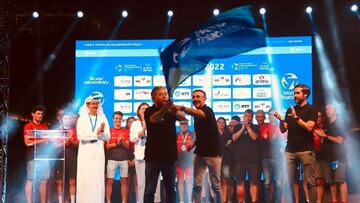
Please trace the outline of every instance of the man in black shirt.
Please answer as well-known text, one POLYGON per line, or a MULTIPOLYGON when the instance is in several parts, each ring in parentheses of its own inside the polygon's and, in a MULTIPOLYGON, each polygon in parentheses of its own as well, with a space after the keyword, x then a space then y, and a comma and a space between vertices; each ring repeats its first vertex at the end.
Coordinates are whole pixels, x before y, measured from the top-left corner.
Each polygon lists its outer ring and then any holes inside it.
POLYGON ((187 146, 189 152, 195 145, 196 147, 194 153, 194 175, 193 198, 194 203, 200 203, 201 199, 202 183, 204 174, 207 166, 209 168, 211 187, 214 194, 214 203, 222 203, 221 187, 220 183, 221 155, 222 154, 220 140, 218 134, 217 125, 214 113, 205 103, 206 99, 206 93, 202 90, 193 90, 192 97, 193 104, 196 109, 184 107, 185 106, 180 107, 180 110, 185 111, 184 112, 194 116, 194 125, 196 137, 196 140, 187 146))
POLYGON ((234 152, 235 156, 234 155, 233 159, 235 166, 233 173, 237 178, 237 192, 238 202, 245 202, 245 175, 247 171, 249 177, 250 183, 250 190, 251 202, 258 202, 258 186, 260 178, 259 168, 260 162, 260 157, 258 141, 258 126, 253 124, 252 122, 254 114, 252 110, 247 109, 244 114, 244 118, 242 124, 236 126, 234 130, 235 133, 232 136, 234 147, 235 148, 234 152))
POLYGON ((294 87, 294 99, 297 105, 295 107, 291 106, 286 113, 285 120, 282 120, 281 115, 276 111, 274 115, 280 120, 280 129, 282 133, 288 131, 288 138, 285 155, 285 159, 288 176, 288 181, 290 186, 291 196, 293 199, 293 187, 296 168, 298 167, 299 161, 301 161, 303 165, 304 178, 309 192, 309 197, 310 203, 316 203, 317 201, 316 181, 315 174, 315 154, 313 150, 313 134, 312 134, 317 118, 317 110, 311 105, 307 103, 307 99, 310 94, 310 89, 305 85, 299 84, 294 87))
POLYGON ((157 86, 152 89, 151 95, 154 105, 146 109, 144 116, 147 128, 147 138, 145 150, 145 176, 146 174, 145 184, 144 203, 154 203, 154 195, 158 181, 160 171, 163 177, 163 178, 166 195, 166 203, 176 203, 175 180, 175 162, 177 159, 177 137, 175 124, 176 120, 185 120, 184 114, 175 107, 169 99, 167 91, 165 87, 157 86))
POLYGON ((337 195, 337 185, 339 185, 341 197, 341 202, 347 202, 347 187, 345 171, 346 169, 346 153, 344 143, 344 133, 339 126, 341 125, 337 118, 336 112, 334 106, 331 104, 327 104, 325 108, 326 114, 330 123, 326 127, 326 132, 321 129, 316 129, 314 133, 323 138, 323 144, 320 152, 319 152, 322 159, 320 162, 321 168, 324 173, 324 178, 326 183, 330 184, 331 190, 332 201, 334 202, 338 200, 337 195))

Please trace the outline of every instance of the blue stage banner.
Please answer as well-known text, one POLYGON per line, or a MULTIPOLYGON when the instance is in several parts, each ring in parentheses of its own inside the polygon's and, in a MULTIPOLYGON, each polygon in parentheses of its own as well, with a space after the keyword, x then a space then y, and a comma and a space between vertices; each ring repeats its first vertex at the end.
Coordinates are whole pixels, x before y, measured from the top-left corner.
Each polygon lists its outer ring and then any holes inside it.
POLYGON ((167 88, 170 96, 172 96, 176 87, 188 78, 188 77, 197 73, 204 69, 211 60, 217 58, 226 58, 258 48, 266 46, 266 42, 264 32, 260 29, 255 27, 255 21, 252 15, 250 6, 244 6, 232 9, 212 18, 210 22, 202 26, 191 33, 187 37, 176 40, 161 52, 160 56, 167 88))

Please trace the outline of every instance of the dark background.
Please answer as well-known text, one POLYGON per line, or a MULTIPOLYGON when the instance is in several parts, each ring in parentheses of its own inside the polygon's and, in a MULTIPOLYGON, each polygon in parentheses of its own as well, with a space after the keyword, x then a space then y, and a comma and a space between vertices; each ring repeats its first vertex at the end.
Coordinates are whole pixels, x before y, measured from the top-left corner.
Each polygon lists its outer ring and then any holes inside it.
MULTIPOLYGON (((74 96, 75 76, 75 40, 105 40, 109 38, 121 15, 122 9, 127 9, 129 14, 114 39, 156 39, 165 38, 164 34, 167 18, 166 13, 168 9, 174 10, 174 15, 167 38, 177 38, 183 36, 206 21, 213 16, 212 10, 217 8, 221 11, 244 5, 252 5, 258 25, 262 28, 261 19, 258 11, 261 7, 265 7, 269 36, 297 36, 312 35, 312 28, 309 19, 305 13, 305 8, 309 5, 313 7, 313 14, 318 31, 324 42, 325 47, 333 66, 327 68, 333 68, 338 78, 334 83, 338 83, 341 93, 348 100, 347 107, 352 110, 354 117, 352 127, 359 127, 360 109, 360 78, 359 74, 360 62, 360 18, 350 11, 350 6, 360 1, 335 0, 301 1, 278 0, 248 1, 233 0, 229 1, 219 0, 212 1, 198 0, 180 0, 176 1, 168 0, 101 0, 86 1, 82 0, 44 0, 40 1, 26 0, 6 0, 8 18, 6 32, 10 40, 10 99, 9 106, 10 114, 19 117, 30 118, 30 108, 38 103, 47 107, 46 121, 51 122, 55 119, 56 108, 60 108, 72 100, 74 96), (45 71, 43 65, 59 43, 74 20, 76 11, 80 9, 85 13, 85 17, 79 21, 57 54, 51 66, 45 71), (40 14, 40 18, 30 22, 31 14, 36 9, 40 14), (332 35, 334 27, 338 29, 339 41, 333 40, 332 35), (343 53, 344 68, 339 62, 340 57, 337 52, 343 53), (337 48, 336 43, 341 45, 337 48)), ((9 171, 10 187, 23 187, 19 174, 25 174, 25 166, 22 133, 23 122, 17 121, 17 130, 10 133, 9 146, 9 171)), ((319 64, 319 59, 315 48, 313 48, 313 87, 312 92, 315 106, 323 109, 324 101, 323 91, 335 91, 323 89, 319 64)))
MULTIPOLYGON (((125 21, 114 39, 156 39, 163 38, 166 22, 166 13, 169 8, 175 11, 168 38, 175 38, 183 36, 212 17, 212 10, 217 7, 221 11, 243 5, 252 5, 259 27, 262 27, 261 18, 257 11, 264 6, 267 10, 266 16, 268 25, 269 36, 297 36, 312 35, 312 28, 309 19, 305 13, 305 7, 311 4, 315 21, 338 78, 338 83, 342 94, 348 93, 354 115, 359 119, 360 109, 360 100, 358 87, 360 86, 359 74, 360 18, 350 11, 350 6, 357 1, 339 1, 323 0, 314 2, 308 1, 217 1, 189 0, 177 1, 132 0, 128 1, 83 1, 61 0, 43 1, 21 0, 10 0, 9 5, 9 35, 12 40, 10 46, 10 113, 27 117, 32 106, 38 104, 46 106, 48 110, 46 120, 50 122, 54 118, 56 109, 71 101, 74 95, 75 49, 75 40, 86 39, 108 39, 113 29, 120 18, 122 9, 128 9, 129 15, 125 21), (80 20, 63 45, 52 64, 47 71, 41 71, 45 62, 62 38, 73 21, 75 13, 80 9, 85 12, 85 18, 80 20), (331 34, 334 26, 338 26, 339 42, 345 63, 344 71, 341 70, 336 53, 337 48, 331 34), (31 14, 34 9, 39 11, 40 17, 21 30, 19 29, 31 18, 31 14), (336 22, 331 21, 331 15, 336 22)), ((313 88, 314 104, 321 109, 323 105, 323 91, 319 69, 318 56, 313 48, 313 88)))

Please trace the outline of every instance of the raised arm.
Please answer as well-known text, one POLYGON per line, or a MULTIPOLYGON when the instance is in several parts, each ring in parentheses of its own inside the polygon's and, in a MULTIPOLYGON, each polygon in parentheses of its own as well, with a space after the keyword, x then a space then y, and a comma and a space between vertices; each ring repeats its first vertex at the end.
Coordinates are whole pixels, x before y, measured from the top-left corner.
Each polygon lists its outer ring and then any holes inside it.
POLYGON ((176 108, 179 110, 191 115, 195 117, 204 118, 205 118, 205 113, 200 109, 196 109, 190 108, 183 106, 177 106, 176 104, 176 108))
POLYGON ((165 115, 170 109, 172 105, 173 105, 171 101, 168 102, 170 103, 166 103, 168 104, 162 106, 157 112, 153 113, 150 117, 150 122, 155 123, 159 122, 163 119, 165 115))
POLYGON ((342 144, 344 141, 344 137, 339 135, 335 136, 331 136, 330 134, 330 136, 323 131, 323 129, 318 129, 314 131, 315 133, 316 134, 321 137, 327 139, 332 142, 339 144, 342 144))
POLYGON ((275 112, 274 115, 280 122, 279 126, 281 133, 285 133, 287 131, 288 127, 288 125, 286 121, 282 119, 281 115, 277 112, 275 112))

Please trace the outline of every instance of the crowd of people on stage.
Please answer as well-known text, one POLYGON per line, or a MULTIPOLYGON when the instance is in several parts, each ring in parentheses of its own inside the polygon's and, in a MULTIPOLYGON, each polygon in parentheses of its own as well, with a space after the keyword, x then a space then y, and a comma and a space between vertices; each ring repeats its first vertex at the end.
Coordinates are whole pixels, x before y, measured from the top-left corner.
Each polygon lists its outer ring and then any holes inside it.
POLYGON ((306 85, 300 84, 294 87, 295 106, 290 106, 285 115, 271 108, 267 113, 262 110, 254 112, 250 109, 245 110, 243 118, 235 115, 228 121, 222 117, 216 118, 212 109, 206 105, 206 94, 201 88, 192 92, 193 108, 177 105, 170 100, 165 87, 155 86, 151 93, 153 105, 142 103, 138 106, 135 117, 126 118, 126 126, 122 127, 123 115, 120 111, 113 112, 112 123, 107 120, 97 97, 87 97, 78 113, 67 111, 59 113, 57 125, 50 127, 42 121, 46 109, 37 105, 31 110, 32 119, 24 126, 24 141, 27 148, 27 179, 25 185, 26 202, 33 203, 34 174, 39 182, 38 192, 40 203, 49 202, 50 180, 55 179, 56 184, 57 202, 63 203, 63 193, 67 194, 64 202, 79 203, 111 203, 112 192, 121 195, 121 202, 125 203, 129 202, 129 192, 134 190, 136 202, 143 203, 163 202, 174 203, 194 202, 199 203, 204 201, 206 187, 210 187, 208 196, 216 203, 241 202, 300 202, 299 187, 303 187, 306 201, 312 203, 323 202, 325 183, 329 184, 332 202, 347 202, 345 133, 341 128, 334 104, 327 104, 323 113, 307 102, 310 90, 306 85), (45 161, 34 163, 34 146, 40 151, 51 145, 53 149, 65 143, 65 170, 66 176, 62 176, 62 168, 45 161), (46 130, 59 129, 71 132, 65 142, 34 137, 30 135, 28 130, 46 130), (120 191, 112 191, 117 171, 120 178, 120 191), (193 116, 194 132, 189 131, 189 124, 185 115, 193 116), (179 125, 179 132, 175 131, 177 121, 179 125), (63 185, 67 185, 68 191, 64 191, 63 185), (161 184, 165 194, 161 196, 161 184), (130 189, 130 181, 134 183, 130 189))

